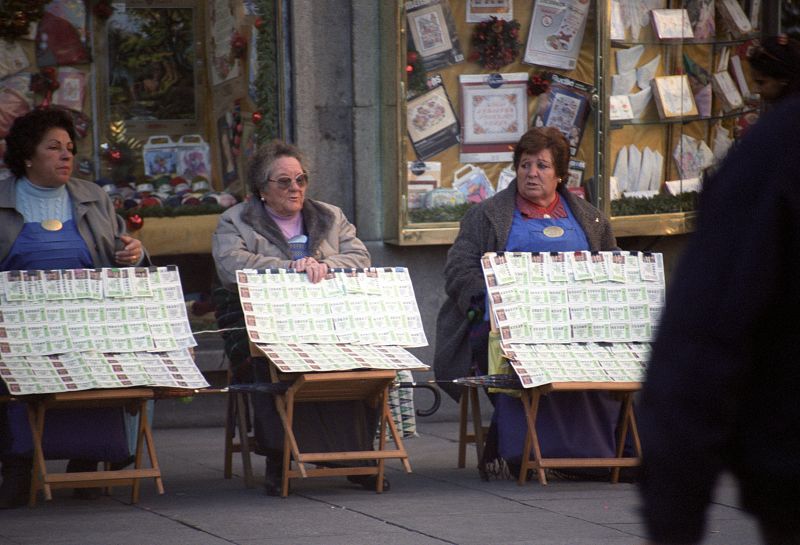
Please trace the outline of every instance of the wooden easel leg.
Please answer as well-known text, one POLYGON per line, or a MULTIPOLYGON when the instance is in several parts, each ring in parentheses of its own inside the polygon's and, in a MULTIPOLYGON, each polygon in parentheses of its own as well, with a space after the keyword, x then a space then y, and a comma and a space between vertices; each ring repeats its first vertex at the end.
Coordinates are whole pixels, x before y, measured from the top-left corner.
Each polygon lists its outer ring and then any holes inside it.
MULTIPOLYGON (((621 405, 617 428, 617 439, 616 458, 622 458, 624 453, 625 442, 628 432, 629 421, 632 409, 632 393, 624 393, 621 405)), ((611 473, 611 484, 618 484, 621 467, 614 467, 611 473)))
POLYGON ((46 478, 47 473, 42 446, 43 428, 44 424, 45 408, 44 404, 39 403, 35 405, 30 402, 27 406, 27 412, 29 424, 31 430, 34 449, 33 468, 31 476, 29 507, 35 507, 37 495, 40 487, 43 489, 45 500, 52 500, 52 495, 50 486, 46 478))
POLYGON ((467 386, 462 386, 462 391, 459 403, 459 432, 458 455, 458 468, 464 468, 466 464, 466 444, 468 440, 467 435, 467 422, 469 402, 469 394, 470 388, 467 386))
MULTIPOLYGON (((386 432, 388 428, 388 422, 392 421, 392 417, 388 405, 388 386, 383 389, 379 401, 381 409, 381 414, 379 428, 379 451, 385 450, 386 442, 386 432)), ((385 459, 379 458, 377 460, 376 493, 383 493, 383 485, 385 466, 385 459)))
MULTIPOLYGON (((237 422, 239 437, 240 450, 242 458, 244 478, 246 488, 253 488, 253 473, 251 461, 249 435, 247 429, 247 423, 246 402, 244 394, 236 393, 235 397, 237 422)), ((231 463, 229 457, 226 463, 231 463)))
POLYGON ((233 446, 235 436, 236 420, 235 416, 236 406, 235 398, 239 395, 228 391, 227 398, 227 405, 224 434, 225 432, 224 455, 224 479, 232 479, 232 462, 234 449, 233 446))
POLYGON ((478 463, 478 467, 482 470, 484 465, 483 454, 484 446, 485 442, 483 430, 482 416, 480 409, 479 392, 478 388, 469 388, 469 394, 472 410, 473 435, 475 444, 478 463))
MULTIPOLYGON (((154 478, 158 494, 164 494, 163 482, 160 473, 160 466, 156 454, 152 434, 147 415, 147 399, 141 399, 139 403, 139 412, 140 416, 135 459, 135 469, 143 469, 143 450, 146 446, 150 462, 151 467, 158 472, 157 476, 154 478)), ((135 477, 132 484, 131 503, 135 504, 139 502, 140 482, 141 478, 135 477)))
POLYGON ((537 471, 539 482, 543 485, 547 485, 547 481, 544 468, 541 465, 542 458, 536 425, 537 414, 541 395, 539 391, 535 389, 532 393, 527 389, 523 390, 521 400, 526 418, 528 431, 524 444, 519 477, 518 484, 523 485, 527 479, 527 472, 530 465, 530 456, 532 451, 533 453, 535 466, 537 471))

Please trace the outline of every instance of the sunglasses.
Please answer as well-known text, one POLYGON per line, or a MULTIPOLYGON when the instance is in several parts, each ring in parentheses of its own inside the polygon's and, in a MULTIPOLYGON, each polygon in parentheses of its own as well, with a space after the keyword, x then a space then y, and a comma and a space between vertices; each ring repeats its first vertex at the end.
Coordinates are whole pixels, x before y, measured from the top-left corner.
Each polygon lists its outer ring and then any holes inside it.
POLYGON ((267 179, 268 182, 273 182, 277 184, 278 188, 284 190, 289 189, 293 181, 296 182, 299 188, 303 188, 307 186, 308 182, 308 177, 307 173, 302 173, 293 178, 287 177, 281 177, 277 179, 267 179))

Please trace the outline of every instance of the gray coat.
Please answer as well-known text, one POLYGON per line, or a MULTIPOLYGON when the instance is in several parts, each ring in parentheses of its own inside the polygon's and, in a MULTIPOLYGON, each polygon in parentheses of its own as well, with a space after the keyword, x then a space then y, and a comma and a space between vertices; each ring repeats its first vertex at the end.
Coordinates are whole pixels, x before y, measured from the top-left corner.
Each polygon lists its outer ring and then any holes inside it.
MULTIPOLYGON (((125 222, 117 214, 110 199, 103 189, 95 183, 71 178, 66 187, 71 199, 73 219, 81 236, 86 243, 95 267, 104 267, 115 266, 115 242, 120 234, 125 234, 125 222)), ((5 259, 24 225, 24 218, 16 209, 16 201, 15 178, 0 181, 0 261, 5 259)))
MULTIPOLYGON (((289 244, 277 224, 269 216, 260 200, 252 198, 227 210, 221 217, 212 238, 212 252, 218 274, 225 288, 236 291, 236 271, 242 269, 288 268, 292 260, 289 244)), ((370 255, 362 241, 356 237, 356 229, 347 219, 341 209, 332 205, 309 199, 305 199, 302 211, 304 226, 309 239, 309 255, 333 268, 357 268, 370 266, 370 255)))
MULTIPOLYGON (((437 380, 450 380, 469 375, 472 361, 469 339, 470 327, 467 314, 474 301, 482 301, 486 293, 480 258, 485 252, 504 251, 511 228, 516 204, 516 179, 508 187, 491 198, 469 209, 462 221, 458 235, 448 254, 445 270, 445 290, 447 297, 439 312, 436 327, 436 339, 434 359, 434 372, 437 380)), ((596 208, 584 200, 576 197, 559 185, 559 193, 566 202, 586 235, 591 251, 612 250, 618 248, 608 219, 596 208)), ((444 389, 457 400, 461 390, 444 385, 444 389)))

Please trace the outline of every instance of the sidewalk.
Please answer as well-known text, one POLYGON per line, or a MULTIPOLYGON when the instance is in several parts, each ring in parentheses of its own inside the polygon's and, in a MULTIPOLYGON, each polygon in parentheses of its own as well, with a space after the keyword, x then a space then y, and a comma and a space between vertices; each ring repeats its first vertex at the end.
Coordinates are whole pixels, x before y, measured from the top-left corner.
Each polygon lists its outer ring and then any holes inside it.
MULTIPOLYGON (((69 490, 55 490, 53 502, 40 501, 35 508, 0 511, 0 545, 214 545, 233 544, 340 545, 517 544, 558 545, 642 545, 644 532, 637 510, 638 496, 634 485, 553 481, 545 487, 533 482, 521 487, 510 481, 481 482, 475 469, 474 449, 470 449, 467 469, 456 469, 457 422, 418 419, 419 437, 406 440, 414 472, 406 475, 397 461, 387 462, 391 491, 379 495, 348 483, 344 478, 292 481, 292 494, 286 499, 265 496, 260 488, 245 489, 241 478, 223 479, 223 428, 155 429, 155 439, 164 478, 165 494, 159 497, 151 480, 142 484, 140 504, 129 506, 129 488, 115 488, 112 496, 90 501, 73 500, 69 490)), ((719 488, 703 545, 752 545, 759 542, 755 523, 735 505, 735 487, 726 479, 719 488)), ((263 458, 255 456, 254 462, 259 480, 263 477, 263 458)), ((238 473, 241 466, 237 458, 234 471, 238 473)))

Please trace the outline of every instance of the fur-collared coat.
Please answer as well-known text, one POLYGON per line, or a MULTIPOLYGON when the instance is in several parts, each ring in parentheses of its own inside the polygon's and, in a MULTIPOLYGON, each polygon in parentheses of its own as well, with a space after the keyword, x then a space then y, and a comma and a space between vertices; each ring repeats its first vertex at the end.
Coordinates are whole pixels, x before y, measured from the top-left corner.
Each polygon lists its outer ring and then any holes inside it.
MULTIPOLYGON (((221 217, 212 238, 212 253, 220 280, 227 289, 236 290, 235 271, 241 269, 288 268, 292 260, 289 244, 278 226, 268 214, 260 200, 252 198, 227 210, 221 217)), ((309 255, 318 261, 326 263, 329 268, 370 267, 370 255, 364 244, 356 235, 356 229, 347 219, 341 209, 335 206, 306 198, 301 212, 306 232, 309 239, 309 255)))
MULTIPOLYGON (((480 259, 485 252, 504 251, 511 228, 516 202, 517 187, 515 179, 506 189, 470 209, 462 220, 457 238, 449 251, 445 268, 445 289, 447 298, 441 308, 437 319, 434 370, 437 380, 450 380, 470 375, 471 353, 469 343, 470 326, 467 313, 477 301, 482 308, 486 292, 480 259)), ((559 194, 566 202, 586 235, 591 251, 603 251, 617 249, 616 241, 611 231, 610 222, 599 210, 586 201, 575 197, 560 185, 559 194)), ((457 400, 461 389, 449 387, 445 384, 444 389, 457 400)))

